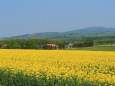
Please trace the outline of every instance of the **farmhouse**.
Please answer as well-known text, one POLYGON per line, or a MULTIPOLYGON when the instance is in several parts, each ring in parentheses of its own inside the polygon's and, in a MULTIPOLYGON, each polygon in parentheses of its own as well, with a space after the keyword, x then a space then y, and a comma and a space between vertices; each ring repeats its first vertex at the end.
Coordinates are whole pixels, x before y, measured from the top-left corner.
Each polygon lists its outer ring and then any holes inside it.
POLYGON ((66 43, 66 47, 72 47, 72 43, 66 43))
POLYGON ((47 44, 47 46, 57 49, 58 49, 58 45, 54 44, 47 44))
POLYGON ((57 45, 53 44, 47 44, 47 46, 55 47, 57 45))

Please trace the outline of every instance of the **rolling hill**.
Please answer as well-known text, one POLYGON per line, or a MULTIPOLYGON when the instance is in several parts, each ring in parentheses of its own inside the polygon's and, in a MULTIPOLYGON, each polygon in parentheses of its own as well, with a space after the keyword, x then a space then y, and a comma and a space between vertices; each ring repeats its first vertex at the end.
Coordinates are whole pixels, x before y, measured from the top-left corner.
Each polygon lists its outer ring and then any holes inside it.
POLYGON ((85 28, 71 31, 65 32, 68 33, 95 33, 108 32, 115 32, 115 28, 111 28, 99 27, 87 27, 89 28, 85 28))
POLYGON ((102 32, 100 33, 78 33, 70 34, 62 35, 58 35, 50 38, 55 39, 71 39, 84 38, 89 38, 94 37, 92 38, 96 37, 100 38, 98 37, 115 37, 115 32, 102 32))
POLYGON ((47 32, 39 33, 29 34, 17 36, 9 37, 5 37, 1 39, 9 39, 24 38, 45 38, 60 39, 70 39, 77 38, 92 37, 102 37, 115 36, 115 28, 111 28, 97 27, 89 27, 87 28, 75 30, 64 32, 47 32))

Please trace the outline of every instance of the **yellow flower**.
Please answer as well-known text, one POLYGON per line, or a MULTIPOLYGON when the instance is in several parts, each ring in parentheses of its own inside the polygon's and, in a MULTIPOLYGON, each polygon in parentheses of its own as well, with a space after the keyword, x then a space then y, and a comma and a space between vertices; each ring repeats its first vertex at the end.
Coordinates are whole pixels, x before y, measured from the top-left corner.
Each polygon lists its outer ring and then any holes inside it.
MULTIPOLYGON (((64 79, 70 77, 71 80, 73 77, 77 77, 80 81, 80 79, 82 80, 83 79, 90 82, 97 81, 101 83, 106 82, 112 84, 114 84, 115 82, 115 52, 111 52, 95 51, 79 51, 53 50, 16 50, 16 49, 14 50, 0 49, 0 67, 1 69, 8 68, 10 69, 15 73, 23 70, 24 74, 33 75, 33 74, 37 76, 35 77, 39 77, 41 73, 43 73, 47 75, 47 79, 52 78, 52 76, 56 76, 57 80, 58 79, 61 77, 64 79)), ((5 73, 7 73, 6 71, 5 73)))

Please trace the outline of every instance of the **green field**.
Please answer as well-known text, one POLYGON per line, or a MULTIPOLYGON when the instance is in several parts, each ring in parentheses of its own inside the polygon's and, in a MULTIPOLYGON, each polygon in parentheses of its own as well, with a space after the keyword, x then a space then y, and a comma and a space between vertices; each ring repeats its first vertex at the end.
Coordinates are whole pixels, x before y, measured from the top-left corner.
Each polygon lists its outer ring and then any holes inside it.
POLYGON ((65 49, 66 50, 85 50, 98 51, 115 51, 115 46, 95 46, 91 47, 87 47, 81 48, 77 48, 65 49))

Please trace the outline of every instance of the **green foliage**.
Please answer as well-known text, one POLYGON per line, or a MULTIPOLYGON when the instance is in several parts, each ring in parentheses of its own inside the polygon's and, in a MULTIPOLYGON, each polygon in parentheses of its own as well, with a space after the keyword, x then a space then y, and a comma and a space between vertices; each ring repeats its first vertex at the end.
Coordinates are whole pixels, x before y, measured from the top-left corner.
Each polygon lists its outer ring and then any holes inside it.
POLYGON ((85 41, 83 42, 75 43, 71 46, 74 47, 90 47, 94 45, 93 41, 85 41))
POLYGON ((42 48, 47 49, 57 49, 57 47, 47 47, 44 45, 50 44, 54 44, 58 46, 58 48, 62 49, 63 48, 65 47, 65 42, 62 40, 55 40, 46 38, 40 39, 42 38, 33 38, 29 39, 14 39, 4 40, 0 40, 0 48, 5 49, 3 48, 8 49, 44 49, 42 48))
POLYGON ((28 40, 26 46, 27 49, 38 49, 38 44, 33 40, 28 40))
POLYGON ((21 47, 19 43, 14 40, 7 40, 6 42, 6 46, 5 46, 2 48, 9 49, 20 49, 21 47))
POLYGON ((104 85, 111 86, 109 85, 114 86, 115 84, 109 84, 108 82, 104 82, 92 81, 92 82, 82 79, 81 80, 76 76, 72 76, 64 78, 63 77, 63 76, 58 77, 60 78, 56 78, 56 76, 54 75, 48 77, 46 74, 47 73, 41 72, 39 75, 39 77, 37 77, 33 74, 29 75, 28 74, 24 74, 23 71, 18 72, 14 73, 14 72, 7 68, 3 69, 0 69, 0 85, 3 86, 106 86, 104 85))
POLYGON ((1 41, 0 39, 0 48, 4 48, 6 46, 4 42, 5 41, 1 41))
POLYGON ((96 43, 94 44, 99 45, 110 45, 115 44, 115 40, 98 40, 94 42, 96 43))

